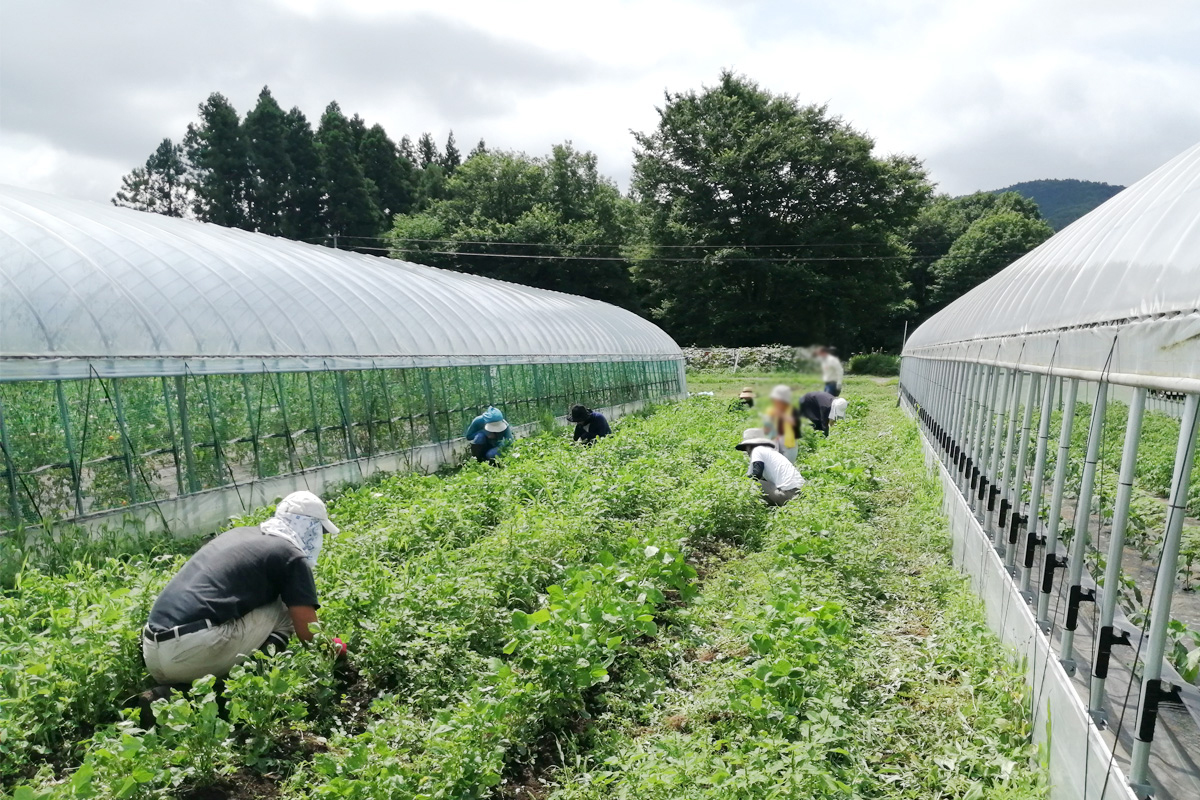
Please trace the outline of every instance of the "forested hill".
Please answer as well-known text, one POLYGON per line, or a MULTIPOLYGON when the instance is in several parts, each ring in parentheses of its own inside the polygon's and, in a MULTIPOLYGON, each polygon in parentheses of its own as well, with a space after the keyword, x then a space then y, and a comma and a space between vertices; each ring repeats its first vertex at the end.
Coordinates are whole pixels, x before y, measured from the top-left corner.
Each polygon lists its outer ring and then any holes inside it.
POLYGON ((1036 202, 1044 219, 1057 231, 1089 212, 1118 193, 1125 187, 1099 182, 1068 179, 1049 179, 1022 182, 995 191, 994 193, 1014 192, 1036 202))

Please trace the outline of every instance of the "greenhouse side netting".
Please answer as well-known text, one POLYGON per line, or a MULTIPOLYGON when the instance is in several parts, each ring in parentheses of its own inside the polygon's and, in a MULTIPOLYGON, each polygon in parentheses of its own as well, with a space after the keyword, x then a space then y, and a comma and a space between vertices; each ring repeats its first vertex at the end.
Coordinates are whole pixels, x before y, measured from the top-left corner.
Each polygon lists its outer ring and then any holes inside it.
POLYGON ((666 333, 630 312, 588 299, 198 223, 60 199, 13 189, 0 189, 0 442, 3 446, 2 528, 99 518, 136 509, 147 524, 185 532, 253 508, 292 486, 315 489, 364 478, 379 469, 434 468, 461 451, 463 431, 474 416, 493 404, 518 428, 565 412, 572 403, 619 410, 685 393, 682 353, 666 333))
POLYGON ((937 314, 915 332, 903 350, 900 399, 920 421, 928 462, 941 478, 953 537, 953 557, 984 601, 990 625, 1026 661, 1031 711, 1057 798, 1200 798, 1200 604, 1193 593, 1200 575, 1200 481, 1193 469, 1200 426, 1200 154, 1198 145, 1138 182, 937 314))

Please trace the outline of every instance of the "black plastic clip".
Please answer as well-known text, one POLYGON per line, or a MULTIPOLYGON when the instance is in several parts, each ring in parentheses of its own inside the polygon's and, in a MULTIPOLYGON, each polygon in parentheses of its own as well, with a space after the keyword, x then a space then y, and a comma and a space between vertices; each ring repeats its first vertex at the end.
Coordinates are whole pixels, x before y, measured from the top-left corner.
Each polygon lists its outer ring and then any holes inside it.
POLYGON ((1054 570, 1066 567, 1068 562, 1066 558, 1057 554, 1048 554, 1045 560, 1042 588, 1042 593, 1050 593, 1053 588, 1054 570))
POLYGON ((1002 529, 1007 526, 1009 511, 1011 507, 1011 501, 1007 498, 1003 498, 1000 503, 999 510, 998 526, 1002 529))
POLYGON ((1027 569, 1033 569, 1036 553, 1035 548, 1045 545, 1046 541, 1045 536, 1039 536, 1034 530, 1030 530, 1028 534, 1025 555, 1024 567, 1027 569))
POLYGON ((988 497, 987 509, 990 513, 995 510, 996 500, 1001 491, 999 487, 994 485, 989 488, 988 497))
POLYGON ((1015 545, 1018 540, 1020 527, 1026 523, 1027 519, 1026 515, 1020 514, 1014 510, 1010 518, 1009 543, 1015 545))
POLYGON ((978 467, 974 466, 972 462, 969 460, 971 475, 970 486, 972 490, 976 490, 980 476, 980 471, 978 467))
POLYGON ((1159 706, 1164 703, 1181 706, 1183 701, 1178 687, 1163 681, 1150 681, 1145 684, 1144 701, 1137 738, 1144 742, 1150 743, 1153 739, 1159 706))
POLYGON ((985 476, 981 476, 979 480, 978 486, 977 499, 982 501, 987 492, 987 488, 991 481, 985 476))
POLYGON ((1078 622, 1079 606, 1081 602, 1095 602, 1096 598, 1095 592, 1091 589, 1085 590, 1077 584, 1070 587, 1067 614, 1064 628, 1071 631, 1076 630, 1078 622))
POLYGON ((1098 644, 1096 662, 1094 668, 1094 676, 1098 678, 1107 678, 1108 671, 1112 649, 1115 645, 1132 646, 1128 632, 1116 633, 1112 625, 1101 627, 1098 644))

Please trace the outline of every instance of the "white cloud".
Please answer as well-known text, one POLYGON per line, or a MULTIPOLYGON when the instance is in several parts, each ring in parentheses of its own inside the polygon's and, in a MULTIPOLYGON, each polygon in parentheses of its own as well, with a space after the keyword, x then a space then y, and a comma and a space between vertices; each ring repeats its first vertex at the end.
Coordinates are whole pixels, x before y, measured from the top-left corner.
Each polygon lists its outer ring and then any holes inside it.
POLYGON ((600 155, 602 169, 626 185, 633 142, 628 131, 652 128, 664 88, 679 92, 713 82, 723 67, 743 72, 770 89, 822 103, 875 136, 881 149, 921 156, 944 189, 956 193, 1042 177, 1071 177, 1129 183, 1200 138, 1199 12, 1190 0, 1135 5, 1107 0, 1082 5, 1013 0, 999 5, 944 0, 829 2, 772 0, 569 3, 543 1, 398 3, 381 0, 270 0, 167 5, 130 1, 45 0, 36 14, 7 14, 0 49, 5 104, 0 110, 0 180, 95 199, 111 197, 120 175, 142 160, 164 134, 178 136, 207 92, 223 91, 244 111, 264 83, 286 107, 297 103, 313 119, 331 98, 396 135, 453 129, 465 149, 483 135, 490 145, 540 153, 567 137, 600 155))

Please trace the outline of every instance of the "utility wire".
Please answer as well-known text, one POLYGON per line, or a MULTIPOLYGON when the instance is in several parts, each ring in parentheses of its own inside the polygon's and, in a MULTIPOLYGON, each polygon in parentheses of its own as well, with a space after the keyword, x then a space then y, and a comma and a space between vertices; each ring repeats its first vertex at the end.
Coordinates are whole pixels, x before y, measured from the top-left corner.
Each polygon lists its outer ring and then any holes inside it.
MULTIPOLYGON (((484 253, 437 250, 407 250, 400 248, 358 246, 355 251, 401 252, 414 257, 422 255, 438 255, 477 258, 523 259, 616 262, 627 263, 633 261, 643 262, 694 263, 713 263, 706 257, 640 257, 572 255, 484 253)), ((858 256, 821 256, 761 257, 745 256, 722 258, 716 263, 739 262, 761 263, 825 262, 908 261, 917 260, 933 261, 947 258, 957 261, 979 261, 997 258, 1019 258, 1027 253, 1016 252, 1012 253, 996 253, 985 256, 922 256, 900 255, 858 256)))

